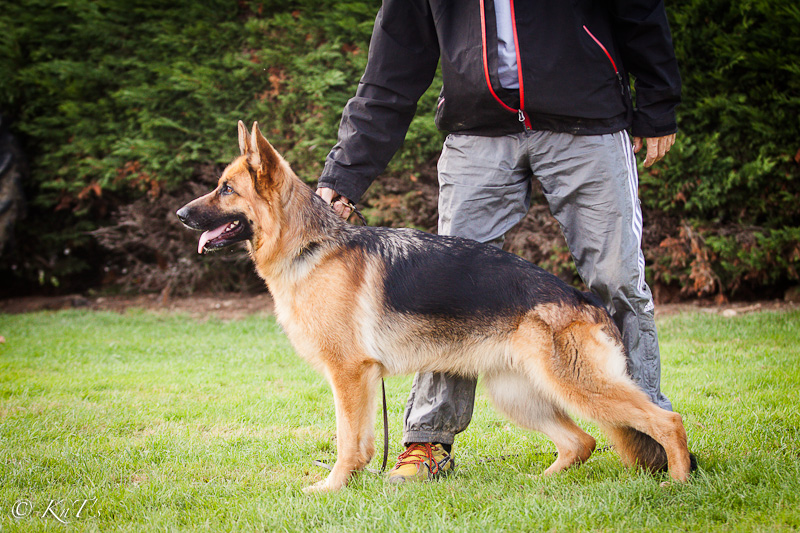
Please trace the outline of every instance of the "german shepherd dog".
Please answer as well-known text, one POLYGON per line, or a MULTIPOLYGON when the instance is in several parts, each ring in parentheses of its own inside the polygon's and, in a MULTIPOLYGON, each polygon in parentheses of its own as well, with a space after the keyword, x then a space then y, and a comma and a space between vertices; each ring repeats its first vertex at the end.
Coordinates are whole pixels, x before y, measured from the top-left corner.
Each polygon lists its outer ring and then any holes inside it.
POLYGON ((332 387, 336 413, 337 461, 328 477, 305 490, 311 492, 341 489, 355 472, 363 469, 373 456, 376 390, 382 376, 427 371, 445 372, 480 377, 498 409, 519 425, 546 434, 557 446, 557 460, 543 472, 547 476, 589 459, 596 442, 569 417, 568 410, 597 424, 607 433, 626 465, 640 465, 653 471, 667 468, 672 479, 685 482, 690 472, 690 456, 681 416, 654 405, 626 374, 626 357, 619 333, 609 314, 596 299, 567 285, 554 276, 512 254, 466 239, 433 235, 414 230, 353 226, 340 219, 320 197, 299 179, 254 124, 250 134, 241 120, 238 124, 240 154, 223 171, 216 189, 181 208, 176 215, 189 228, 202 231, 197 250, 202 253, 244 241, 256 268, 274 298, 276 315, 297 353, 322 372, 332 387))

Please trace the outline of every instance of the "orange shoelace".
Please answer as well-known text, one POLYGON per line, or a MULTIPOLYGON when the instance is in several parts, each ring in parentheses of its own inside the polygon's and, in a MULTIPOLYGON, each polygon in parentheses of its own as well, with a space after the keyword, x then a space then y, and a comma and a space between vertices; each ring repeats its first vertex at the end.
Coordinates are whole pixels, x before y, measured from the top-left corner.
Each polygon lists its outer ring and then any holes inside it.
POLYGON ((435 475, 439 470, 439 464, 434 458, 432 445, 429 443, 413 443, 402 453, 398 457, 398 461, 395 468, 408 464, 418 464, 430 460, 431 466, 429 466, 430 474, 435 475), (421 456, 413 452, 422 451, 424 455, 421 456))

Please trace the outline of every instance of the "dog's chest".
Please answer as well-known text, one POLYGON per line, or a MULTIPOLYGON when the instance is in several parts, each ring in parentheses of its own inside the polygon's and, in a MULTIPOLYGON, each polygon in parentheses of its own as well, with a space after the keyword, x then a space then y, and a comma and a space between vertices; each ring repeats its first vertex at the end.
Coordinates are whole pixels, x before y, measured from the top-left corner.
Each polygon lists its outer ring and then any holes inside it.
POLYGON ((316 367, 324 367, 339 359, 347 352, 358 352, 362 344, 357 336, 351 314, 341 300, 321 298, 307 290, 302 290, 286 294, 274 293, 276 318, 286 334, 298 355, 316 367))

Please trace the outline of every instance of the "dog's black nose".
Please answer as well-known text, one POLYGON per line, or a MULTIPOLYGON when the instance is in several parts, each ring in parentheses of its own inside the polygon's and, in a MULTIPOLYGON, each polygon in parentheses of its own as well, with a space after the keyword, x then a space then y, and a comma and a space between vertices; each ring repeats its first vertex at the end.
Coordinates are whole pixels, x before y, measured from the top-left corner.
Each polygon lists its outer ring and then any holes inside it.
POLYGON ((184 206, 176 212, 176 214, 180 221, 185 224, 187 223, 187 219, 189 215, 189 211, 188 206, 184 206))

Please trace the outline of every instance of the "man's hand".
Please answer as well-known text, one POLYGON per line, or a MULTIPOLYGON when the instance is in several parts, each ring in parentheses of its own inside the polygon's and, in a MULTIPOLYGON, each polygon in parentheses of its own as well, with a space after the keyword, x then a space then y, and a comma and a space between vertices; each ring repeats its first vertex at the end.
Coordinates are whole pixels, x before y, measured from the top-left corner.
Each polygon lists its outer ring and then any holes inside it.
POLYGON ((332 206, 335 212, 343 219, 347 220, 352 212, 352 209, 347 205, 351 203, 346 197, 339 195, 332 189, 324 187, 319 187, 316 192, 325 202, 332 206))
MULTIPOLYGON (((644 167, 649 167, 663 158, 673 145, 676 138, 676 134, 672 134, 667 136, 646 139, 646 155, 644 163, 644 167)), ((633 142, 634 148, 634 152, 638 153, 641 149, 643 145, 643 137, 634 137, 633 142)))

